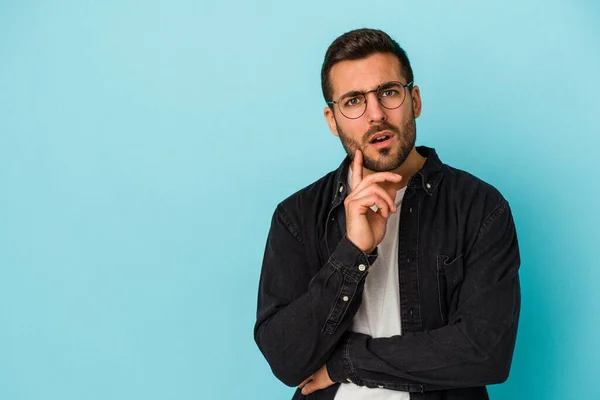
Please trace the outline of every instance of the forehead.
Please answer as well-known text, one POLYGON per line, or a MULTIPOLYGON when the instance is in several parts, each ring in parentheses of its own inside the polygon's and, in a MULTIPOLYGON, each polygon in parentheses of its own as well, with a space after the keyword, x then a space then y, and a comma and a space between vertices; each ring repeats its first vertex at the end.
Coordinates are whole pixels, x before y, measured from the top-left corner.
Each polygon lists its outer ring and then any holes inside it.
POLYGON ((330 80, 334 99, 345 93, 352 91, 367 91, 375 88, 384 82, 389 81, 398 80, 405 83, 400 70, 401 68, 399 59, 393 53, 376 53, 365 58, 356 60, 345 60, 338 63, 333 66, 330 71, 330 80))

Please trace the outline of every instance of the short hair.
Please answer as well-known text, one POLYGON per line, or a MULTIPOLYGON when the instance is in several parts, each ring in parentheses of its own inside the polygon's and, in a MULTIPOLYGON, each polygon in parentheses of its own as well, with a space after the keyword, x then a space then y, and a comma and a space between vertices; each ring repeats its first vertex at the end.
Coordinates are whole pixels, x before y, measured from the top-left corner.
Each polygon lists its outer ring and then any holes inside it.
POLYGON ((380 30, 361 28, 345 33, 334 40, 327 50, 321 70, 321 82, 323 94, 326 102, 333 101, 332 97, 333 91, 329 75, 330 71, 335 64, 345 60, 356 60, 364 58, 376 53, 392 53, 399 59, 401 66, 401 72, 408 83, 414 81, 412 69, 405 50, 394 40, 386 33, 380 30))

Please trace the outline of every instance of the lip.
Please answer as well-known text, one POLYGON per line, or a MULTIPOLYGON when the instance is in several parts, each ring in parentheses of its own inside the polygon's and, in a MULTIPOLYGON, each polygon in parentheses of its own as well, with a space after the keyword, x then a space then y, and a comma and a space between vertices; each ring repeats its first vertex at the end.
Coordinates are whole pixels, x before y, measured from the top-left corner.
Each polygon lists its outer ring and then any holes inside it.
POLYGON ((394 135, 389 131, 382 131, 380 132, 379 132, 370 139, 369 144, 377 148, 381 148, 389 146, 393 141, 394 139, 394 135), (384 141, 372 143, 370 142, 374 139, 383 136, 389 136, 389 138, 384 141))

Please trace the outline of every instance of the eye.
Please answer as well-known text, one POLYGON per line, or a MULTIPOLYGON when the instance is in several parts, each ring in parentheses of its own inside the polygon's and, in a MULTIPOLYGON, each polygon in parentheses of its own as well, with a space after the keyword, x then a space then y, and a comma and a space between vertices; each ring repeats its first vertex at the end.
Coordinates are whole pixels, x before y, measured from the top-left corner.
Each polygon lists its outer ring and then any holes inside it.
POLYGON ((361 102, 361 101, 360 97, 353 97, 348 99, 347 99, 345 103, 346 106, 356 106, 360 104, 361 102))
POLYGON ((381 94, 382 97, 390 97, 398 95, 400 93, 396 90, 392 89, 385 89, 381 94))

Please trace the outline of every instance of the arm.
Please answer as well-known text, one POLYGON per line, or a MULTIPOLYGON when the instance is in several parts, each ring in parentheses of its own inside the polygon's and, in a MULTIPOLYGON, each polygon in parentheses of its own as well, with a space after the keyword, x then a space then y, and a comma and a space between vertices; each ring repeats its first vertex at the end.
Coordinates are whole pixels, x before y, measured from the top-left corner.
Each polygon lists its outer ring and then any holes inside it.
POLYGON ((376 338, 349 331, 326 364, 332 381, 343 382, 349 379, 360 385, 372 386, 381 385, 396 390, 419 391, 478 386, 502 382, 508 378, 516 337, 520 305, 520 289, 518 273, 520 259, 516 233, 511 212, 507 202, 503 200, 481 227, 478 237, 471 249, 465 255, 465 270, 457 309, 449 317, 448 325, 432 331, 416 332, 385 338, 376 338))
POLYGON ((308 241, 298 223, 293 223, 280 203, 273 216, 265 250, 259 286, 257 319, 254 329, 255 341, 277 377, 288 386, 296 386, 322 366, 331 354, 341 336, 348 328, 361 303, 365 277, 371 264, 375 261, 377 254, 368 255, 357 247, 346 237, 341 240, 325 265, 319 265, 316 249, 309 247, 315 245, 308 241))

